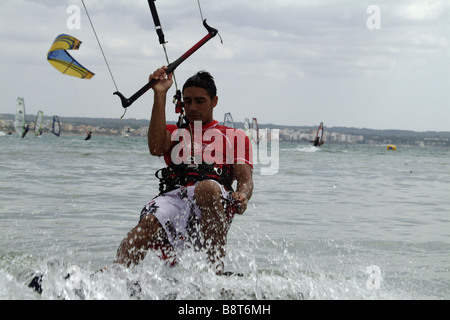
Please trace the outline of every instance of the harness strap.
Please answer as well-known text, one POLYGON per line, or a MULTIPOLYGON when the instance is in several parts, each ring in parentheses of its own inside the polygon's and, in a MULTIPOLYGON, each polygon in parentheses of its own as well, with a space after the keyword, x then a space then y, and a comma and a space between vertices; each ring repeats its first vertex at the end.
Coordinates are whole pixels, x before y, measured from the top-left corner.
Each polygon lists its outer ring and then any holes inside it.
POLYGON ((221 184, 229 191, 233 191, 232 184, 233 180, 231 176, 225 173, 223 169, 218 164, 183 164, 177 165, 172 164, 165 168, 160 169, 154 174, 160 181, 159 188, 160 194, 166 193, 180 187, 195 183, 196 182, 211 179, 209 180, 214 180, 221 184))

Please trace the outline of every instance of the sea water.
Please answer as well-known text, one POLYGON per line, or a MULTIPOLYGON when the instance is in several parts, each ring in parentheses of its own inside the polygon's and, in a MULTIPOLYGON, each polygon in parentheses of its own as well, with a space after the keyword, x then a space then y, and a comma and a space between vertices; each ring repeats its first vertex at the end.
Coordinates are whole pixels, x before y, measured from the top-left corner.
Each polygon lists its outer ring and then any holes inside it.
POLYGON ((162 159, 149 156, 146 138, 103 137, 95 136, 87 142, 80 136, 55 136, 48 134, 38 138, 29 134, 24 140, 14 136, 0 136, 0 299, 280 299, 287 300, 310 299, 450 299, 450 149, 398 147, 397 151, 387 151, 385 146, 347 145, 326 144, 319 149, 306 144, 281 142, 279 149, 279 167, 272 175, 261 174, 261 164, 256 164, 254 174, 255 189, 245 215, 235 217, 228 236, 225 270, 242 273, 242 277, 218 277, 210 272, 201 253, 186 253, 177 267, 168 268, 150 252, 138 267, 127 269, 113 265, 117 248, 127 232, 137 224, 141 209, 158 193, 158 182, 153 173, 164 165, 162 159), (44 274, 43 291, 41 295, 28 288, 28 284, 36 273, 44 274), (63 278, 74 264, 78 271, 68 280, 63 278), (98 271, 106 266, 110 266, 105 272, 98 271))

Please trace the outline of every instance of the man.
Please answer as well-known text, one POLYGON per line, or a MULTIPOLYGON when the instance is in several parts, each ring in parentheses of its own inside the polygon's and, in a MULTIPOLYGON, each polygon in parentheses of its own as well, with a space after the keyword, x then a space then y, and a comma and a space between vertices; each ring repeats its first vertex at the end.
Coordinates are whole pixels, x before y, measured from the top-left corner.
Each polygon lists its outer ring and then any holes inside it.
POLYGON ((321 139, 318 137, 316 137, 315 140, 309 141, 312 142, 314 147, 318 147, 324 144, 324 142, 319 140, 321 139))
POLYGON ((25 137, 29 130, 29 126, 28 124, 25 128, 25 129, 21 137, 23 139, 25 137))
POLYGON ((154 101, 148 135, 148 145, 151 156, 164 156, 167 167, 158 171, 157 176, 160 180, 160 194, 144 207, 138 225, 128 233, 118 249, 116 262, 129 266, 143 260, 149 248, 170 265, 175 265, 184 249, 189 246, 197 250, 205 250, 211 267, 219 275, 223 273, 226 241, 227 233, 235 213, 243 214, 252 195, 253 186, 252 173, 253 167, 251 146, 248 138, 243 131, 221 126, 213 118, 213 110, 218 102, 214 80, 208 72, 200 72, 187 80, 183 87, 183 98, 188 125, 185 129, 166 124, 165 111, 167 92, 173 83, 172 74, 166 75, 167 66, 155 71, 149 78, 159 80, 153 87, 154 101), (236 191, 232 190, 232 181, 237 180, 236 191))

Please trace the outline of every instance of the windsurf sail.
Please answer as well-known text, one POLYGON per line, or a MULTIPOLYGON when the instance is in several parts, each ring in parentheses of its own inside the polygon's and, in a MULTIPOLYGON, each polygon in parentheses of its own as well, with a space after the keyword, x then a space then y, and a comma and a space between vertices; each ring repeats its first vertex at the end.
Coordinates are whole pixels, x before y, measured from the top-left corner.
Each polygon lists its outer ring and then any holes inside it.
POLYGON ((36 116, 35 123, 34 132, 36 136, 40 136, 42 134, 43 122, 43 111, 38 111, 37 115, 36 116))
POLYGON ((324 130, 323 126, 323 122, 321 122, 316 133, 315 139, 312 141, 314 146, 320 146, 324 144, 323 138, 324 130))
POLYGON ((64 74, 79 78, 86 79, 91 79, 95 74, 84 67, 73 58, 66 50, 78 50, 82 42, 74 37, 66 34, 60 34, 55 40, 52 45, 48 53, 47 60, 59 71, 64 74))
POLYGON ((24 135, 25 131, 25 107, 24 98, 22 98, 18 97, 17 102, 16 113, 14 125, 16 131, 19 136, 21 137, 24 135))
POLYGON ((234 122, 232 117, 231 114, 232 113, 225 113, 224 117, 224 121, 223 125, 231 128, 235 128, 234 126, 234 122))
POLYGON ((251 139, 253 143, 258 144, 259 142, 259 129, 258 125, 257 118, 253 118, 252 121, 251 138, 251 139))
POLYGON ((58 116, 55 115, 53 118, 52 131, 53 134, 59 137, 60 135, 60 122, 58 116))
POLYGON ((244 121, 244 131, 249 138, 251 137, 250 127, 250 123, 248 118, 245 118, 244 121))

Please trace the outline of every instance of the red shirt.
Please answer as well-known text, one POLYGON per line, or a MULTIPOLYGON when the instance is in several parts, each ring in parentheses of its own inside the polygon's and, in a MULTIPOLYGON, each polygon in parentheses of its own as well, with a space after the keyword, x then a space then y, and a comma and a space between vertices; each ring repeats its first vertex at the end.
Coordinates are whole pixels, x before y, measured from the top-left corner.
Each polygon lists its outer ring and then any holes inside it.
POLYGON ((214 120, 213 122, 202 126, 200 122, 191 123, 189 128, 184 128, 180 129, 175 125, 166 125, 166 129, 172 133, 172 141, 176 142, 170 151, 163 156, 167 165, 172 163, 179 164, 182 162, 189 164, 193 158, 197 164, 204 163, 210 164, 214 163, 232 170, 233 164, 247 164, 253 167, 252 156, 252 148, 248 136, 240 129, 236 129, 220 125, 218 121, 214 120))

